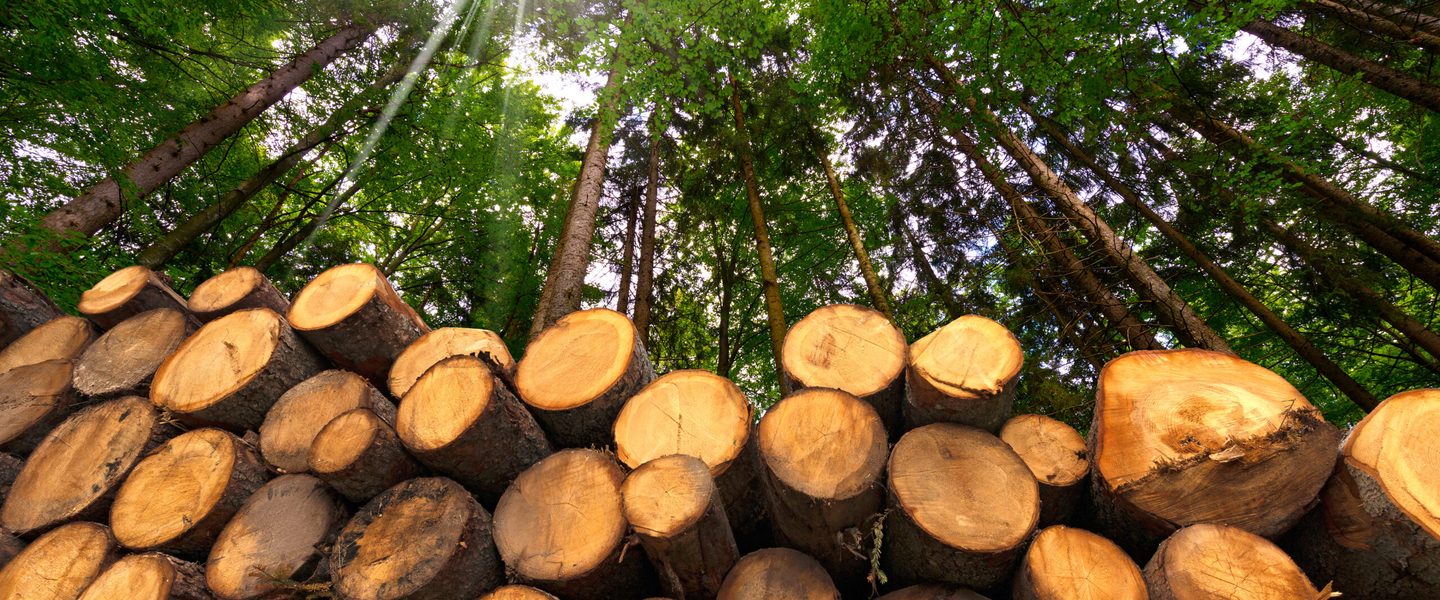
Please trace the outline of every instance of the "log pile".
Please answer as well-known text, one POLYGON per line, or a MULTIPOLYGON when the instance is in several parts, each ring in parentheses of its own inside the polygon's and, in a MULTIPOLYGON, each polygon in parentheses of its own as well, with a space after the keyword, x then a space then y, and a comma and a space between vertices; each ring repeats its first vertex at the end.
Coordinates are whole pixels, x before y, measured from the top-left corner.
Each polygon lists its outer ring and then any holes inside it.
POLYGON ((63 316, 21 282, 0 280, 7 339, 0 360, 0 598, 245 600, 262 598, 613 599, 883 598, 891 600, 1223 598, 1320 600, 1338 591, 1351 598, 1411 600, 1440 597, 1440 453, 1440 389, 1394 395, 1342 437, 1296 389, 1274 373, 1228 354, 1199 350, 1135 351, 1102 368, 1089 438, 1049 416, 1010 414, 1024 358, 1013 335, 988 318, 964 316, 908 344, 895 325, 873 310, 847 305, 824 307, 797 323, 785 340, 780 364, 796 391, 772 402, 749 397, 732 381, 701 370, 657 375, 630 319, 606 308, 574 312, 539 334, 516 360, 498 335, 481 329, 429 328, 370 265, 343 265, 323 273, 291 299, 253 268, 223 272, 182 299, 159 274, 134 266, 107 277, 82 296, 81 317, 63 316))

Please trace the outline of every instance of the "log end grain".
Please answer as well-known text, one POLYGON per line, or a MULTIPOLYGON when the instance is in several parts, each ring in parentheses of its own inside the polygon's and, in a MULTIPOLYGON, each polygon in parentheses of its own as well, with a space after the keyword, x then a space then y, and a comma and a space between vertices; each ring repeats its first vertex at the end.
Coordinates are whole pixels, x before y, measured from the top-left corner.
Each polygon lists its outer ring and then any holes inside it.
POLYGON ((633 469, 654 459, 674 454, 683 454, 701 458, 710 469, 713 477, 720 477, 740 457, 748 441, 751 424, 752 408, 740 388, 728 379, 700 370, 673 371, 656 379, 627 401, 615 421, 613 428, 617 457, 628 467, 633 469))
POLYGON ((840 595, 826 570, 813 558, 801 552, 786 548, 771 548, 756 551, 742 557, 725 579, 718 596, 719 600, 766 600, 774 598, 784 598, 798 600, 838 600, 840 595))
POLYGON ((388 387, 393 397, 402 399, 416 381, 433 365, 443 359, 457 355, 487 354, 507 373, 514 373, 515 362, 508 348, 498 334, 484 329, 446 327, 432 330, 411 343, 396 359, 389 372, 388 387))
POLYGON ((77 392, 96 399, 124 394, 148 394, 148 385, 156 370, 194 330, 192 319, 183 312, 169 308, 158 308, 138 314, 121 322, 102 335, 81 354, 75 364, 74 383, 77 392))
POLYGON ((1122 549, 1110 540, 1085 530, 1057 525, 1042 530, 1031 543, 1022 562, 1013 587, 1017 600, 1146 600, 1149 596, 1140 569, 1122 549))
POLYGON ((418 462, 407 454, 391 426, 369 409, 357 408, 335 417, 316 435, 311 447, 309 467, 311 471, 324 480, 352 502, 364 503, 400 482, 420 475, 422 470, 418 462))
POLYGON ((908 358, 908 346, 902 333, 882 312, 848 303, 822 307, 812 312, 789 329, 782 345, 781 364, 786 376, 794 383, 794 388, 816 387, 840 389, 874 404, 889 428, 898 427, 904 373, 908 358))
POLYGON ((0 571, 0 597, 22 599, 76 599, 114 559, 115 545, 107 527, 96 523, 80 522, 63 526, 44 534, 24 549, 0 571))
POLYGON ((299 383, 285 392, 268 411, 259 431, 259 444, 262 455, 269 464, 284 472, 291 473, 303 472, 308 468, 311 448, 315 437, 322 428, 338 415, 356 408, 367 408, 389 423, 394 423, 395 406, 364 378, 352 372, 335 369, 322 372, 299 383))
POLYGON ((809 388, 792 394, 771 408, 761 420, 758 429, 758 447, 763 465, 783 485, 812 498, 833 501, 852 498, 878 485, 887 450, 886 433, 879 417, 873 407, 842 391, 822 388, 809 388))
POLYGON ((322 482, 308 475, 284 475, 269 482, 252 494, 224 527, 210 551, 206 566, 206 578, 211 589, 221 598, 240 600, 262 597, 277 590, 281 582, 305 582, 316 572, 324 558, 322 550, 330 545, 348 514, 337 495, 322 482))
POLYGON ((1242 589, 1245 598, 1257 600, 1280 600, 1321 598, 1320 593, 1285 552, 1264 538, 1234 527, 1214 524, 1202 524, 1184 527, 1164 541, 1144 569, 1144 576, 1151 598, 1161 600, 1183 600, 1191 598, 1233 598, 1242 589))
POLYGON ((259 270, 246 266, 227 270, 206 280, 195 288, 188 302, 189 309, 202 321, 209 321, 242 309, 266 307, 282 315, 289 309, 289 302, 259 270))
POLYGON ((36 327, 10 344, 0 351, 0 374, 18 367, 53 360, 61 360, 72 361, 93 342, 96 335, 95 329, 86 319, 70 316, 60 316, 36 327))
POLYGON ((907 422, 916 427, 934 422, 956 422, 995 432, 1010 415, 1016 384, 1024 359, 1019 342, 1011 332, 995 321, 975 315, 965 315, 916 341, 910 346, 906 398, 903 408, 907 422))
MULTIPOLYGON (((878 600, 988 600, 985 596, 963 588, 933 584, 919 584, 900 589, 880 596, 878 600)), ((1098 600, 1104 596, 1099 596, 1094 600, 1098 600)))
POLYGON ((1041 526, 1066 522, 1081 498, 1081 491, 1089 475, 1090 465, 1086 442, 1073 427, 1044 415, 1020 415, 1009 419, 1001 429, 999 437, 1014 449, 1032 472, 1040 486, 1042 511, 1041 526))
POLYGON ((170 308, 189 313, 186 301, 172 290, 166 282, 153 271, 143 266, 136 265, 119 270, 104 278, 82 294, 77 306, 77 310, 103 329, 108 329, 136 314, 157 308, 170 308))
POLYGON ((75 397, 72 386, 73 363, 67 360, 51 360, 15 368, 0 374, 0 443, 6 450, 26 455, 38 445, 53 426, 75 409, 75 397))
POLYGON ((290 324, 334 364, 362 375, 378 386, 386 386, 386 377, 394 361, 404 350, 430 329, 413 309, 404 302, 386 277, 375 266, 361 263, 337 266, 327 270, 316 277, 296 296, 287 314, 290 324))
POLYGON ((85 591, 79 600, 208 600, 214 597, 206 588, 201 568, 196 565, 184 562, 160 553, 145 553, 125 556, 116 561, 97 578, 85 591))
POLYGON ((500 587, 481 597, 479 600, 559 600, 554 596, 541 590, 532 587, 521 585, 506 585, 500 587))

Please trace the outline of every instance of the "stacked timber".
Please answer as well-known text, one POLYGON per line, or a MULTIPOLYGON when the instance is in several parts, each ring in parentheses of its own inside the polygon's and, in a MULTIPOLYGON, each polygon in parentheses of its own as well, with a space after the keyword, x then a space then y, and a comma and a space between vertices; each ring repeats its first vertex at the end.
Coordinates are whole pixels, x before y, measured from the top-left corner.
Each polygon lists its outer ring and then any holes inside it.
POLYGON ((847 304, 820 307, 788 329, 782 348, 781 365, 793 390, 809 387, 833 388, 848 392, 874 406, 889 431, 897 435, 901 427, 901 406, 904 399, 904 374, 906 365, 907 343, 901 331, 882 313, 873 309, 847 304))
POLYGON ((28 281, 7 269, 0 269, 0 347, 5 347, 40 325, 57 318, 62 314, 58 306, 28 281))
POLYGON ((1023 357, 1019 342, 1005 327, 985 317, 966 315, 917 340, 910 346, 905 401, 902 408, 907 425, 912 428, 936 422, 954 422, 996 432, 1011 415, 1023 357))
POLYGON ((109 329, 132 316, 158 308, 166 308, 188 313, 188 305, 185 299, 171 289, 167 279, 145 267, 136 265, 122 269, 106 277, 82 294, 76 308, 80 312, 102 329, 109 329))
POLYGON ((1006 422, 999 433, 1000 439, 1010 446, 1025 463, 1039 484, 1041 510, 1039 523, 1041 527, 1068 522, 1081 500, 1090 469, 1086 442, 1075 429, 1064 423, 1043 415, 1017 415, 1006 422))
POLYGON ((188 301, 189 308, 200 321, 207 322, 239 310, 255 308, 267 308, 279 314, 285 314, 289 308, 289 300, 259 271, 251 267, 238 267, 221 273, 203 282, 195 288, 188 301))
POLYGON ((414 310, 400 298, 393 286, 376 267, 366 264, 351 264, 331 268, 315 278, 296 296, 286 315, 290 325, 336 366, 362 375, 378 386, 386 386, 386 378, 392 364, 403 350, 430 329, 414 310))

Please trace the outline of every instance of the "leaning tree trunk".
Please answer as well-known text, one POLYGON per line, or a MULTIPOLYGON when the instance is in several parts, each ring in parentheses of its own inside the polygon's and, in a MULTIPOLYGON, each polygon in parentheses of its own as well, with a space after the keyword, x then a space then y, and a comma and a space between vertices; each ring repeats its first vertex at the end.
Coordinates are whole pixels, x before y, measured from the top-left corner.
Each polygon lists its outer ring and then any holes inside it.
POLYGON ((139 158, 44 217, 42 226, 59 234, 91 235, 121 216, 126 203, 140 199, 166 183, 259 115, 344 52, 359 45, 375 31, 374 26, 350 23, 308 51, 244 90, 139 158))
POLYGON ((1405 26, 1440 36, 1440 17, 1435 16, 1417 11, 1409 7, 1396 5, 1382 0, 1337 0, 1342 4, 1353 9, 1384 17, 1405 26))
POLYGON ((648 160, 648 171, 643 221, 640 244, 639 268, 635 296, 634 322, 642 343, 648 342, 648 332, 651 319, 655 245, 656 211, 658 191, 660 158, 659 149, 663 139, 663 132, 653 131, 651 136, 648 160))
POLYGON ((1358 75, 1360 79, 1378 89, 1392 94, 1431 111, 1440 112, 1440 87, 1410 75, 1353 54, 1261 19, 1255 19, 1241 28, 1273 46, 1282 48, 1347 75, 1358 75))
POLYGON ((1430 51, 1440 51, 1440 36, 1377 14, 1333 0, 1313 0, 1302 4, 1306 9, 1333 14, 1346 23, 1401 42, 1410 43, 1430 51))
POLYGON ((892 311, 869 255, 865 247, 863 239, 848 206, 840 183, 827 153, 822 151, 819 157, 826 174, 827 183, 832 196, 836 203, 837 212, 841 220, 865 282, 870 300, 874 308, 889 317, 892 311))
POLYGON ((911 254, 911 259, 926 287, 933 294, 938 296, 945 311, 946 317, 952 320, 959 317, 967 312, 948 285, 940 279, 928 257, 928 253, 923 247, 917 235, 910 226, 904 215, 900 215, 898 222, 911 254))

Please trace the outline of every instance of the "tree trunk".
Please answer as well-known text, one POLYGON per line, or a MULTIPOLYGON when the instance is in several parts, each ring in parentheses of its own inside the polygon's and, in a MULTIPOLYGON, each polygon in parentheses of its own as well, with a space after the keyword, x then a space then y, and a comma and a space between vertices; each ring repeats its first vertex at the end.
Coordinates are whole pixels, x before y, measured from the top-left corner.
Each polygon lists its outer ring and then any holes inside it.
POLYGON ((727 259, 722 239, 728 238, 733 239, 734 236, 723 236, 717 221, 713 237, 717 268, 715 275, 719 282, 720 303, 719 308, 719 321, 717 335, 717 362, 716 373, 723 377, 729 378, 732 367, 730 357, 730 328, 731 312, 734 299, 736 274, 734 272, 735 255, 732 251, 727 259))
POLYGON ((761 267, 762 284, 777 378, 782 398, 791 391, 788 380, 783 376, 782 357, 784 337, 787 329, 767 224, 754 170, 752 151, 738 84, 732 74, 727 74, 731 89, 731 104, 738 140, 736 149, 739 159, 749 207, 755 231, 756 245, 761 267))
MULTIPOLYGON (((649 150, 645 206, 640 244, 639 272, 637 276, 634 321, 642 343, 648 342, 648 336, 653 298, 652 292, 654 268, 656 216, 659 179, 660 156, 659 151, 663 138, 663 131, 652 131, 649 150)), ((652 116, 651 130, 656 128, 654 117, 652 116)))
POLYGON ((126 203, 138 200, 166 183, 259 115, 344 52, 359 45, 375 31, 371 25, 351 24, 342 28, 307 52, 297 57, 262 80, 254 84, 151 150, 144 155, 44 217, 41 225, 57 233, 90 236, 122 215, 126 203))
POLYGON ((717 597, 724 577, 740 558, 720 494, 705 462, 693 456, 669 455, 643 464, 625 478, 621 490, 625 516, 660 576, 662 592, 681 600, 712 600, 717 597))
POLYGON ((1440 35, 1440 18, 1419 12, 1408 7, 1395 5, 1390 3, 1378 0, 1338 0, 1344 5, 1355 10, 1362 11, 1370 14, 1382 16, 1404 26, 1436 35, 1440 35))
POLYGON ((905 216, 901 215, 898 221, 911 253, 911 259, 925 284, 928 291, 939 298, 948 319, 952 320, 968 313, 948 285, 939 278, 922 245, 916 234, 912 229, 905 216))
POLYGON ((250 497, 224 528, 207 557, 206 582, 215 593, 225 599, 257 599, 287 595, 281 586, 286 582, 302 584, 329 578, 324 549, 330 548, 349 513, 340 498, 317 478, 307 475, 283 475, 269 482, 250 497))
POLYGON ((0 269, 0 348, 4 348, 36 327, 61 315, 59 308, 46 296, 25 279, 6 269, 0 269))
POLYGON ((1433 111, 1440 112, 1440 87, 1410 75, 1349 53, 1332 46, 1261 19, 1256 19, 1243 27, 1244 31, 1251 33, 1270 44, 1287 50, 1347 75, 1358 75, 1362 80, 1376 88, 1433 111))
POLYGON ((1335 0, 1313 0, 1301 4, 1309 10, 1333 14, 1346 23, 1402 42, 1410 43, 1430 51, 1440 51, 1440 36, 1412 26, 1408 26, 1380 15, 1356 8, 1335 0))
POLYGON ((852 216, 839 181, 836 175, 828 154, 822 151, 819 157, 826 174, 827 183, 851 246, 866 284, 869 297, 873 307, 889 318, 892 312, 883 287, 880 282, 864 244, 863 238, 852 216))
POLYGON ((635 193, 626 205, 627 220, 625 240, 625 245, 622 256, 620 286, 616 306, 616 311, 625 314, 633 314, 630 311, 632 283, 632 277, 634 273, 634 254, 637 222, 640 210, 641 202, 639 188, 635 188, 635 193))

